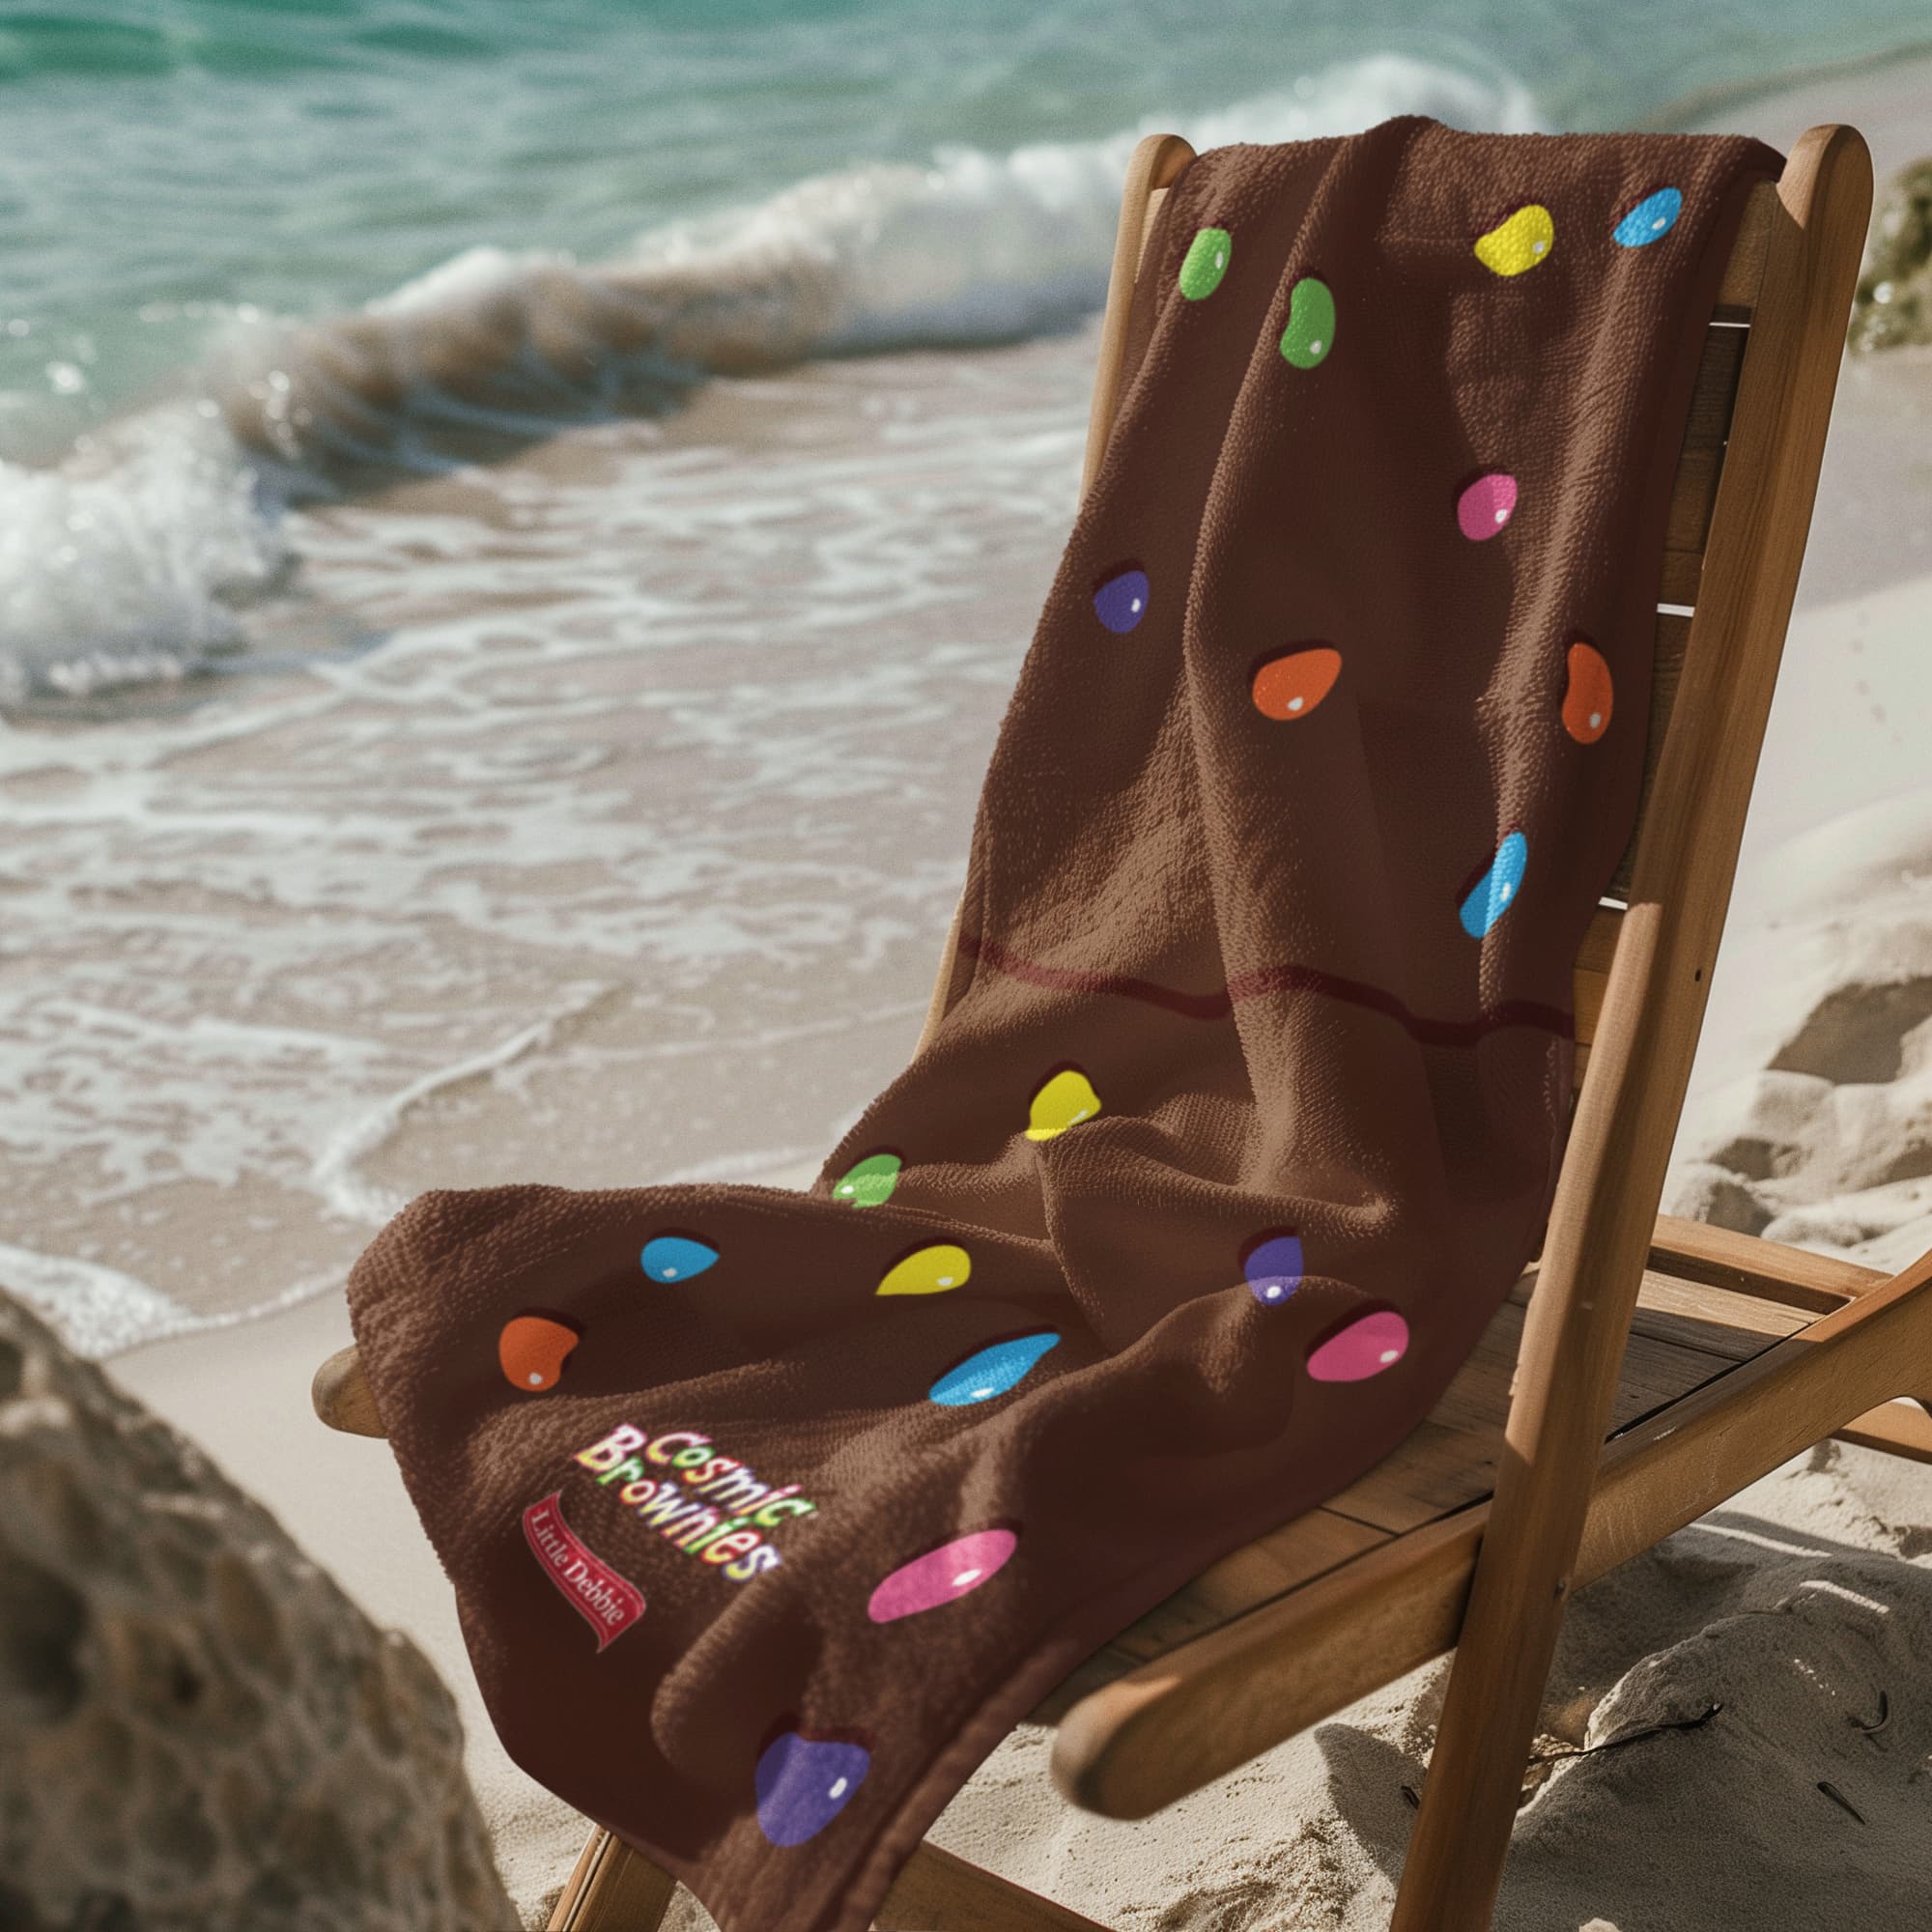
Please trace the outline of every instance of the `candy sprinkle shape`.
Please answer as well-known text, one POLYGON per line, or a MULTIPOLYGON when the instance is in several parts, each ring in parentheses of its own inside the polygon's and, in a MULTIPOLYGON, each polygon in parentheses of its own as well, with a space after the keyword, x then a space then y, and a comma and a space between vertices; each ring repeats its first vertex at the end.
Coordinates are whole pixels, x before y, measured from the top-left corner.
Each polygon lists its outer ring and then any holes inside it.
POLYGON ((1479 476, 1459 494, 1456 508, 1457 523, 1462 534, 1471 542, 1484 542, 1496 535, 1509 524, 1518 500, 1518 486, 1515 477, 1500 471, 1492 471, 1479 476))
POLYGON ((879 1295, 921 1295, 947 1292, 964 1284, 971 1274, 971 1261, 966 1251, 957 1245, 942 1243, 920 1248, 894 1265, 881 1280, 875 1293, 879 1295))
POLYGON ((1223 280, 1232 257, 1232 237, 1225 228, 1204 227, 1193 238, 1179 272, 1178 283, 1180 294, 1189 300, 1201 300, 1213 294, 1223 280))
POLYGON ((1481 939, 1492 929, 1516 899, 1527 864, 1527 842, 1522 833, 1514 830, 1504 838, 1492 864, 1463 900, 1460 910, 1461 924, 1469 937, 1481 939))
POLYGON ((1561 710, 1562 723, 1569 735, 1579 744, 1594 744, 1607 729, 1612 716, 1613 683, 1608 665, 1600 652, 1585 640, 1573 640, 1567 654, 1567 687, 1561 710))
POLYGON ((895 1570, 874 1589, 867 1611, 874 1624, 884 1624, 948 1605, 983 1585, 1008 1562, 1017 1546, 1017 1535, 1008 1528, 992 1528, 974 1532, 938 1548, 895 1570))
POLYGON ((687 1280, 709 1269, 719 1259, 719 1252, 708 1244, 692 1236, 667 1234, 652 1238, 642 1249, 640 1259, 643 1271, 654 1280, 669 1282, 687 1280))
POLYGON ((881 1152, 865 1157, 848 1170, 833 1187, 833 1196, 861 1208, 882 1205, 890 1199, 895 1188, 903 1164, 899 1155, 890 1152, 881 1152))
POLYGON ((1329 645, 1300 648, 1264 663, 1254 673, 1251 689, 1252 700, 1264 716, 1278 722, 1294 722, 1313 712, 1332 689, 1342 667, 1341 653, 1329 645))
POLYGON ((1264 1306, 1279 1306, 1300 1286, 1304 1270, 1303 1245, 1295 1233, 1285 1231, 1260 1236, 1243 1254, 1243 1271, 1252 1294, 1264 1306))
POLYGON ((1625 214, 1612 231, 1612 240, 1629 249, 1643 246, 1660 239, 1674 226, 1682 208, 1682 192, 1674 186, 1665 186, 1645 197, 1625 214))
POLYGON ((1037 1143, 1052 1139, 1101 1111, 1101 1101, 1085 1072, 1075 1066, 1057 1071, 1036 1092, 1032 1099, 1026 1137, 1037 1143))
POLYGON ((996 1398, 1014 1389, 1063 1338, 1057 1331, 1045 1330, 988 1345, 936 1379, 929 1392, 930 1402, 943 1406, 968 1406, 996 1398))
POLYGON ((1105 629, 1118 635, 1124 635, 1137 627, 1147 611, 1151 590, 1148 577, 1137 563, 1129 561, 1117 566, 1096 583, 1093 595, 1094 612, 1105 629))
POLYGON ((499 1331, 498 1357, 502 1373, 513 1386, 526 1393, 546 1392, 558 1384, 566 1360, 582 1339, 576 1329, 552 1318, 528 1314, 514 1318, 499 1331))
POLYGON ((1332 349, 1336 327, 1336 309, 1332 293, 1324 282, 1313 275, 1298 279, 1291 292, 1289 320, 1280 341, 1280 354, 1292 365, 1302 370, 1313 369, 1324 360, 1332 349))
POLYGON ((1404 1318, 1392 1310, 1381 1310, 1356 1318, 1331 1333, 1311 1350, 1306 1360, 1307 1373, 1314 1381, 1350 1382, 1367 1379, 1387 1370, 1402 1358, 1408 1348, 1409 1330, 1404 1318))
POLYGON ((799 1845, 817 1835, 837 1818, 862 1785, 869 1770, 870 1754, 864 1747, 847 1741, 809 1738, 795 1731, 784 1731, 760 1755, 753 1775, 757 1816, 761 1831, 771 1844, 782 1848, 799 1845))
POLYGON ((1528 204, 1476 240, 1473 250, 1480 262, 1499 276, 1512 277, 1531 270, 1548 258, 1554 240, 1553 220, 1548 209, 1539 204, 1528 204))

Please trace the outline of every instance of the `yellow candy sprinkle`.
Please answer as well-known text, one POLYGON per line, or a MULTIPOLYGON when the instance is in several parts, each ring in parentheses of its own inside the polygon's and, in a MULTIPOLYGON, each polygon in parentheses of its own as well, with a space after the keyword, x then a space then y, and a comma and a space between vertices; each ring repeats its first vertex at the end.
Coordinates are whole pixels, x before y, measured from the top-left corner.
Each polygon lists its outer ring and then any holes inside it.
POLYGON ((1044 1083, 1032 1098, 1027 1139, 1045 1142, 1099 1112, 1102 1104, 1087 1076, 1076 1067, 1060 1071, 1044 1083))
POLYGON ((920 1249, 903 1259, 889 1270, 875 1291, 879 1295, 926 1294, 946 1292, 964 1284, 971 1272, 971 1260, 963 1248, 951 1244, 937 1244, 920 1249))
POLYGON ((1554 232, 1552 218, 1548 209, 1539 204, 1526 205, 1476 241, 1473 248, 1478 259, 1499 276, 1513 276, 1526 271, 1546 260, 1553 244, 1554 232))

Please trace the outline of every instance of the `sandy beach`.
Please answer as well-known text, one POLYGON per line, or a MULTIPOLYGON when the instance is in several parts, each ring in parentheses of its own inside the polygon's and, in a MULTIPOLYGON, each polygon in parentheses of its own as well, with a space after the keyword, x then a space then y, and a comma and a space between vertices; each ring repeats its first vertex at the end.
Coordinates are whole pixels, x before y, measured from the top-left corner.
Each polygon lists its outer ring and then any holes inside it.
MULTIPOLYGON (((263 1500, 374 1618, 414 1637, 463 1702, 470 1772, 525 1924, 540 1926, 582 1839, 582 1823, 507 1761, 474 1694, 447 1589, 383 1444, 329 1435, 309 1414, 309 1376, 350 1335, 339 1282, 376 1225, 422 1188, 526 1179, 593 1185, 717 1177, 797 1184, 913 1045, 960 874, 981 769, 1075 501, 1094 326, 1004 348, 894 353, 711 383, 674 415, 572 429, 492 463, 296 512, 303 574, 263 664, 142 697, 46 713, 0 744, 0 791, 13 830, 0 894, 25 935, 0 982, 0 1025, 45 1049, 35 1082, 0 1087, 1 1278, 263 1500)), ((1520 1819, 1498 1932, 1917 1932, 1932 1897, 1932 1468, 1826 1443, 1577 1598, 1552 1680, 1544 1748, 1577 1751, 1721 1704, 1734 1721, 1562 1764, 1520 1819), (1879 1740, 1864 1734, 1884 1691, 1895 1718, 1879 1740)), ((1711 1009, 1665 1207, 1889 1269, 1932 1247, 1932 804, 1920 723, 1932 710, 1932 350, 1848 365, 1711 1009)), ((1047 1734, 1023 1730, 989 1759, 945 1815, 938 1841, 1125 1932, 1366 1932, 1386 1922, 1446 1666, 1433 1665, 1146 1824, 1117 1825, 1062 1808, 1046 1776, 1047 1734)), ((1932 65, 1828 76, 1717 117, 1780 144, 1822 118, 1861 124, 1886 176, 1932 148, 1932 65)), ((711 1923, 681 1898, 673 1932, 711 1923)))

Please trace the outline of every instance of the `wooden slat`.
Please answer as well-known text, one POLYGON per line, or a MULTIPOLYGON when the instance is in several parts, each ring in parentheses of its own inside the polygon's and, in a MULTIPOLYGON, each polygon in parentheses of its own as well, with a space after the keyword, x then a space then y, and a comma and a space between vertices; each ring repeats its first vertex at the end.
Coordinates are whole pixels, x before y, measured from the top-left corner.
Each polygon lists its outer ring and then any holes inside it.
POLYGON ((1693 605, 1749 331, 1734 326, 1714 326, 1707 330, 1705 348, 1694 385, 1666 521, 1665 581, 1660 602, 1693 605), (1685 558, 1691 560, 1688 582, 1681 580, 1685 558))
POLYGON ((1706 548, 1722 465, 1722 450, 1691 450, 1682 455, 1673 485, 1666 522, 1666 551, 1702 553, 1706 548))
MULTIPOLYGON (((1685 446, 1687 454, 1700 456, 1721 448, 1726 439, 1747 335, 1735 325, 1749 324, 1755 312, 1777 191, 1768 183, 1752 192, 1721 284, 1704 363, 1699 372, 1685 446)), ((1662 603, 1694 607, 1701 584, 1703 555, 1718 479, 1717 469, 1708 468, 1681 477, 1673 501, 1660 593, 1662 603)))
MULTIPOLYGON (((1601 904, 1594 914, 1573 975, 1573 995, 1576 1037, 1579 1048, 1586 1048, 1594 1039, 1622 915, 1620 908, 1601 904)), ((1577 1073, 1580 1085, 1581 1066, 1577 1073)))
POLYGON ((1654 1224, 1648 1265, 1681 1279, 1742 1293, 1812 1313, 1826 1313, 1881 1286, 1888 1277, 1868 1267, 1685 1218, 1661 1214, 1654 1224))
POLYGON ((1749 333, 1747 327, 1715 325, 1708 329, 1687 418, 1682 451, 1701 454, 1722 451, 1728 438, 1738 385, 1749 333))
POLYGON ((1785 1306, 1747 1294, 1688 1282, 1646 1269, 1632 1325, 1633 1335, 1692 1349, 1736 1364, 1806 1326, 1810 1317, 1785 1306))
POLYGON ((1683 553, 1665 549, 1659 595, 1661 604, 1693 607, 1701 587, 1703 556, 1701 552, 1683 553))
POLYGON ((1707 330, 1705 348, 1694 385, 1666 521, 1666 579, 1660 601, 1692 605, 1701 569, 1749 329, 1716 324, 1707 330), (1694 561, 1687 585, 1680 578, 1687 555, 1694 561))
MULTIPOLYGON (((1633 1332, 1733 1361, 1743 1360, 1806 1325, 1811 1317, 1783 1305, 1747 1293, 1713 1287, 1654 1268, 1645 1269, 1633 1321, 1633 1332)), ((1526 1306, 1534 1288, 1536 1272, 1532 1267, 1516 1285, 1509 1299, 1526 1306)))
POLYGON ((1655 636, 1645 758, 1636 820, 1632 838, 1611 879, 1610 895, 1623 900, 1629 896, 1635 853, 1649 810, 1669 724, 1682 683, 1692 620, 1679 613, 1660 612, 1655 636))
POLYGON ((1777 185, 1762 182, 1750 194, 1722 277, 1715 312, 1721 321, 1747 322, 1753 318, 1761 290, 1774 223, 1781 206, 1777 185))

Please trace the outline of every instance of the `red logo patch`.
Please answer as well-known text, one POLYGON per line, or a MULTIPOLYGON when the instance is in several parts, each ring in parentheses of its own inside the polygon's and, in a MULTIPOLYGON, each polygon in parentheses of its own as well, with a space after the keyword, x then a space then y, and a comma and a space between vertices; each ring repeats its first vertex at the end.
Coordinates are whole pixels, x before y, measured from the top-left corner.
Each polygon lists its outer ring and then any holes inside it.
POLYGON ((596 1631, 600 1652, 642 1616, 645 1608, 644 1591, 600 1559, 564 1522, 558 1491, 524 1510, 523 1524, 528 1544, 555 1586, 596 1631))

